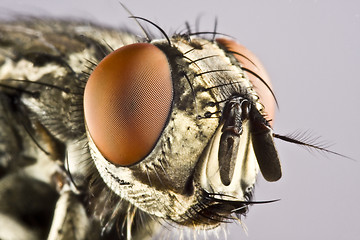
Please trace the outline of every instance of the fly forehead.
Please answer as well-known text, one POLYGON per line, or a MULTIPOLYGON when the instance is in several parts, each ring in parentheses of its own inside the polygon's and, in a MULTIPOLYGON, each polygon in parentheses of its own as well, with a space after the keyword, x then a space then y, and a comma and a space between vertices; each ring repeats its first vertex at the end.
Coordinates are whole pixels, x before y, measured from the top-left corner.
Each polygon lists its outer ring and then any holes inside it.
POLYGON ((195 41, 197 45, 201 46, 201 48, 194 48, 191 42, 180 40, 172 42, 175 47, 186 56, 187 59, 192 59, 190 60, 196 63, 189 64, 189 69, 196 74, 195 75, 193 80, 194 86, 199 85, 205 88, 211 88, 211 91, 218 102, 223 101, 235 94, 239 94, 247 98, 252 102, 256 102, 258 98, 256 92, 255 92, 251 83, 247 77, 245 72, 239 66, 232 63, 232 60, 228 54, 214 42, 204 39, 196 38, 191 41, 195 41))

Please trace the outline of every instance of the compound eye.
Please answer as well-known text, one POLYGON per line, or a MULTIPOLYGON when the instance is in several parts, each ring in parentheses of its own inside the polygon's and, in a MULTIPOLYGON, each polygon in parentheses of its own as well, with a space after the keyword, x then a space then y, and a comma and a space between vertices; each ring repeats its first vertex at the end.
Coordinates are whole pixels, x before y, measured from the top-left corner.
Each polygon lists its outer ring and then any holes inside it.
MULTIPOLYGON (((235 41, 221 38, 215 40, 221 45, 225 47, 228 52, 233 54, 234 56, 246 72, 248 77, 254 87, 254 89, 260 97, 260 101, 264 106, 266 112, 268 116, 267 119, 274 119, 276 104, 273 96, 269 88, 257 77, 259 76, 270 88, 272 90, 271 82, 269 77, 263 66, 256 56, 246 48, 240 44, 236 43, 235 41), (247 72, 246 69, 251 70, 247 72)), ((272 124, 272 121, 269 123, 272 124)))
POLYGON ((84 110, 86 126, 91 137, 97 148, 106 159, 112 163, 123 166, 128 166, 137 163, 146 157, 154 147, 164 128, 171 110, 173 95, 173 89, 170 66, 164 53, 154 45, 146 43, 137 43, 122 47, 111 53, 101 61, 90 76, 85 88, 84 99, 84 110))

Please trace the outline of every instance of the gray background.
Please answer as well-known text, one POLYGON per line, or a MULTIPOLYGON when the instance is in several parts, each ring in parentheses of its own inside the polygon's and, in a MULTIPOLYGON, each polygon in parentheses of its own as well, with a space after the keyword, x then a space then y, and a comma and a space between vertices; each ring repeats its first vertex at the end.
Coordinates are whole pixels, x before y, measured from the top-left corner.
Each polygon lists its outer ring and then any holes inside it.
MULTIPOLYGON (((359 110, 360 98, 359 92, 360 82, 360 1, 299 0, 197 1, 122 1, 136 15, 148 18, 156 22, 168 32, 184 29, 184 22, 188 21, 194 26, 196 17, 201 16, 201 30, 212 30, 215 16, 219 21, 218 31, 232 35, 259 56, 271 76, 280 107, 275 121, 275 132, 283 134, 290 133, 296 130, 311 131, 314 136, 322 136, 324 140, 335 144, 330 148, 358 160, 354 161, 332 155, 323 155, 315 151, 309 152, 297 146, 277 141, 283 168, 283 177, 278 183, 267 183, 260 176, 256 189, 255 200, 282 199, 276 203, 253 206, 244 221, 248 229, 248 237, 237 223, 228 226, 229 239, 360 239, 360 196, 359 192, 360 174, 359 128, 360 118, 359 110)), ((117 0, 38 1, 0 0, 0 16, 6 16, 16 13, 30 13, 38 16, 71 17, 89 20, 113 26, 126 26, 136 29, 136 25, 129 19, 117 0)))

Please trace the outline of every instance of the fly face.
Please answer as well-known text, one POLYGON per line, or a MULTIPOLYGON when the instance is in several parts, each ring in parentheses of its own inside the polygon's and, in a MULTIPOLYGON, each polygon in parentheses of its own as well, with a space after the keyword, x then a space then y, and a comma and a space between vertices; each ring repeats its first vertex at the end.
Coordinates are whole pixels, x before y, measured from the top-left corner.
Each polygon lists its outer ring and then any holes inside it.
POLYGON ((184 225, 205 228, 211 228, 230 218, 233 213, 244 214, 249 204, 259 167, 267 180, 276 182, 281 176, 280 163, 273 143, 271 126, 267 118, 265 104, 270 110, 269 115, 273 116, 274 98, 262 103, 262 97, 272 92, 264 71, 252 54, 232 40, 219 39, 215 42, 199 38, 175 36, 167 40, 156 40, 149 43, 138 43, 125 46, 112 53, 99 63, 90 76, 85 88, 84 99, 85 120, 91 155, 102 178, 108 187, 118 195, 146 213, 184 225), (257 87, 263 90, 257 92, 257 87))

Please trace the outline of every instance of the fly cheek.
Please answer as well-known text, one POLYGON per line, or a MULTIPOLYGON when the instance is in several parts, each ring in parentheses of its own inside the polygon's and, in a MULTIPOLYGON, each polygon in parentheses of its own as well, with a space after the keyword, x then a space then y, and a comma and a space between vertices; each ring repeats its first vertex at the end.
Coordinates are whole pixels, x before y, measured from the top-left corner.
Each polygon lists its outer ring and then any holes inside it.
MULTIPOLYGON (((275 145, 273 140, 272 121, 266 121, 260 112, 256 109, 252 108, 250 115, 250 129, 253 148, 262 174, 267 181, 276 181, 280 179, 282 175, 281 165, 275 145)), ((276 103, 272 90, 270 79, 261 63, 255 55, 243 46, 231 40, 220 38, 215 41, 225 48, 227 52, 233 55, 239 63, 242 69, 247 72, 247 76, 254 87, 260 99, 260 101, 264 107, 267 118, 273 120, 275 115, 276 103)))
POLYGON ((154 45, 146 43, 137 43, 122 47, 111 53, 100 62, 91 74, 85 87, 84 100, 84 108, 85 120, 88 132, 99 151, 111 163, 122 166, 130 166, 142 160, 150 153, 157 142, 166 124, 171 111, 173 95, 173 87, 170 67, 167 58, 163 52, 154 45))

